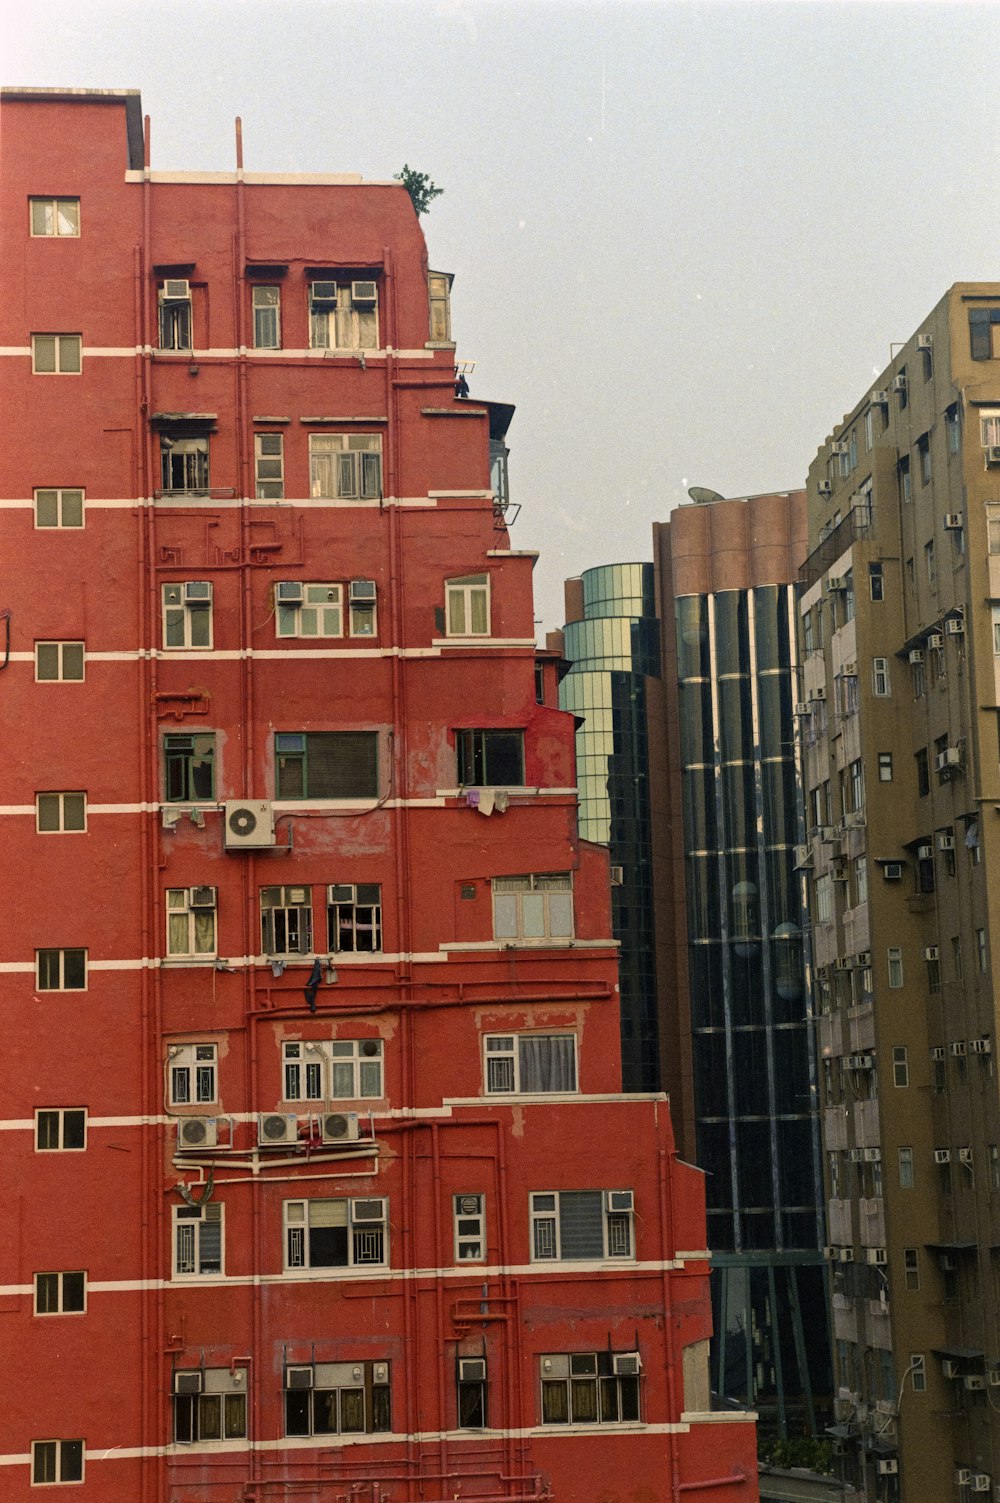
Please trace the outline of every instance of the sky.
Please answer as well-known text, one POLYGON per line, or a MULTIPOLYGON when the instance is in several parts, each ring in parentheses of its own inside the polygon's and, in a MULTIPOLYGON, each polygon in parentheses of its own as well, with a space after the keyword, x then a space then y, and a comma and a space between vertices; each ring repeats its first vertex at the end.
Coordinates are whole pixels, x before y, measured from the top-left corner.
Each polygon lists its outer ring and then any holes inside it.
POLYGON ((242 116, 247 170, 350 172, 385 181, 408 162, 445 190, 423 220, 432 268, 455 273, 452 312, 458 359, 475 360, 471 395, 517 405, 508 436, 512 500, 521 505, 511 546, 540 551, 534 579, 539 633, 562 624, 562 580, 601 563, 652 558, 651 529, 698 484, 731 496, 800 487, 816 449, 954 281, 1000 278, 996 57, 1000 54, 1000 5, 868 3, 549 3, 545 0, 198 0, 198 4, 40 0, 4 11, 0 82, 12 85, 139 89, 151 120, 153 168, 232 169, 236 115, 242 116))

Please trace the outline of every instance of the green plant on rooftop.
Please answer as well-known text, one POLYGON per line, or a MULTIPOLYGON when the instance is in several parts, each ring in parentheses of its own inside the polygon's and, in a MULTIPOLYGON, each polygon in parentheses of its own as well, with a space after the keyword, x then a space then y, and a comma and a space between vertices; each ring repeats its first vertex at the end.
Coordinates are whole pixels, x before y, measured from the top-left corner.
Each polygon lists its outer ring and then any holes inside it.
POLYGON ((427 212, 433 200, 445 191, 433 183, 428 174, 419 172, 405 164, 403 169, 394 176, 395 180, 400 181, 407 191, 418 217, 427 212))

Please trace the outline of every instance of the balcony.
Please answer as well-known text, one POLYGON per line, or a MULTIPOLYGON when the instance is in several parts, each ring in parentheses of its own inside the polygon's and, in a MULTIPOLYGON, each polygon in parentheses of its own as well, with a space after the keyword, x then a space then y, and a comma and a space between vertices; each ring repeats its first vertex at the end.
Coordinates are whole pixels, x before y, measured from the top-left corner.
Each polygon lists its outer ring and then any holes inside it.
POLYGON ((882 1197, 873 1197, 859 1199, 860 1243, 866 1247, 885 1247, 885 1228, 884 1205, 882 1197))
POLYGON ((876 1146, 879 1142, 880 1135, 878 1099, 855 1102, 853 1109, 854 1116, 855 1142, 863 1146, 876 1146))
POLYGON ((828 1202, 827 1213, 829 1242, 836 1246, 852 1246, 854 1242, 852 1226, 852 1202, 847 1199, 832 1199, 828 1202))
POLYGON ((823 1129, 823 1141, 825 1150, 830 1151, 847 1149, 847 1113, 845 1108, 840 1106, 829 1107, 824 1110, 823 1129))
POLYGON ((872 536, 872 512, 869 506, 854 506, 837 526, 833 528, 808 557, 799 570, 799 580, 805 590, 814 584, 855 541, 872 536))

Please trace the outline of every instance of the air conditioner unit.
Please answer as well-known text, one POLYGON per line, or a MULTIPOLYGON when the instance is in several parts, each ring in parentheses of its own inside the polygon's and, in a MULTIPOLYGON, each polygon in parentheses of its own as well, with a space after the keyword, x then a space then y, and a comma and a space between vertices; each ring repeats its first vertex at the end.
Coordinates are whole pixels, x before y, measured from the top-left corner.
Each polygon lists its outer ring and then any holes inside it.
POLYGON ((929 351, 932 347, 933 339, 929 332, 924 334, 919 334, 916 339, 916 346, 918 350, 924 350, 929 351))
POLYGON ((945 514, 943 521, 944 530, 959 531, 963 529, 963 512, 945 514))
POLYGON ((830 576, 826 582, 826 589, 829 594, 845 592, 847 587, 844 576, 830 576))
POLYGON ((908 655, 908 660, 911 665, 919 665, 923 663, 924 659, 924 655, 922 649, 911 649, 908 655))
POLYGON ((922 844, 917 847, 917 859, 920 861, 928 861, 933 859, 933 847, 929 844, 922 844))
POLYGON ((887 389, 875 389, 870 393, 869 400, 871 405, 887 405, 889 395, 887 389))
MULTIPOLYGON (((942 1372, 944 1377, 948 1379, 955 1379, 961 1376, 960 1369, 960 1364, 957 1360, 945 1358, 942 1362, 942 1372)), ((969 1478, 969 1473, 968 1469, 960 1468, 956 1473, 956 1481, 961 1482, 968 1482, 969 1478), (966 1476, 962 1479, 959 1474, 964 1471, 966 1476)))
POLYGON ((225 849, 244 849, 273 847, 275 843, 273 808, 270 801, 260 800, 235 800, 224 803, 225 849))
POLYGON ((610 885, 613 887, 620 887, 624 885, 624 866, 619 864, 612 864, 610 868, 610 885))
POLYGON ((634 1196, 631 1190, 604 1191, 604 1209, 610 1213, 631 1213, 634 1208, 634 1196))
POLYGON ((321 1135, 323 1143, 337 1143, 359 1140, 359 1118, 356 1112, 335 1113, 324 1114, 321 1120, 321 1135))
POLYGON ((853 1247, 840 1247, 839 1260, 842 1263, 854 1263, 854 1251, 853 1247))
POLYGON ((935 945, 925 947, 924 952, 924 957, 925 961, 934 962, 939 959, 939 947, 935 945))
POLYGON ((827 694, 825 685, 818 685, 812 692, 812 700, 821 702, 826 700, 827 694))
POLYGON ((942 1046, 936 1046, 932 1048, 931 1053, 932 1059, 936 1061, 943 1062, 946 1057, 946 1049, 942 1046))
POLYGON ((178 1119, 178 1148, 184 1150, 198 1150, 217 1146, 218 1134, 218 1121, 214 1118, 190 1116, 178 1119))
POLYGON ((811 862, 812 854, 811 847, 808 843, 794 846, 793 859, 795 868, 800 869, 808 866, 811 862))
POLYGON ((852 1148, 850 1151, 850 1159, 852 1163, 859 1163, 863 1162, 864 1150, 861 1148, 852 1148))
POLYGON ((938 651, 943 650, 943 636, 939 633, 931 633, 926 640, 927 649, 938 651))
POLYGON ((186 581, 183 587, 184 604, 206 604, 212 602, 213 588, 211 581, 186 581))
POLYGON ((217 898, 217 891, 215 887, 201 886, 189 889, 189 905, 191 909, 212 910, 216 908, 217 898))
POLYGON ((469 1383, 482 1382, 486 1380, 486 1360, 482 1358, 459 1358, 458 1365, 459 1382, 469 1383))
POLYGON ((817 833, 821 842, 825 844, 831 844, 834 839, 834 828, 828 824, 817 827, 817 833))
POLYGON ((992 445, 986 447, 984 451, 986 464, 988 465, 1000 463, 1000 445, 992 445))
POLYGON ((639 1352, 635 1352, 612 1354, 612 1373, 617 1376, 638 1376, 641 1370, 641 1360, 639 1352))
POLYGON ((959 1162, 966 1166, 972 1166, 973 1162, 973 1149, 969 1146, 959 1147, 958 1154, 959 1162))
POLYGON ((825 480, 818 483, 818 494, 822 496, 830 496, 832 492, 832 486, 830 481, 825 480))
POLYGON ((275 583, 275 604, 289 607, 301 607, 304 600, 304 587, 302 581, 280 581, 275 583))
POLYGON ((166 302, 181 301, 186 301, 190 299, 190 282, 186 279, 166 279, 163 283, 160 296, 162 301, 166 302))
POLYGON ((950 833, 940 833, 937 838, 938 850, 947 851, 955 850, 955 842, 954 835, 950 833))
POLYGON ((177 1395, 197 1395, 203 1393, 203 1372, 198 1368, 197 1370, 187 1370, 175 1371, 173 1378, 173 1392, 177 1395))
POLYGON ((366 1224, 383 1224, 386 1219, 386 1198, 367 1198, 354 1200, 351 1207, 351 1220, 353 1225, 366 1224))
POLYGON ((855 661, 851 661, 844 664, 842 670, 843 676, 850 677, 857 677, 857 664, 855 661))
POLYGON ((941 1166, 950 1164, 951 1160, 951 1153, 950 1149, 934 1149, 934 1161, 936 1165, 941 1166))
POLYGON ((797 717, 809 717, 812 713, 812 708, 810 702, 800 702, 795 704, 794 712, 797 717))
POLYGON ((883 879, 887 881, 899 881, 902 877, 902 863, 893 861, 883 863, 883 879))
POLYGON ((822 1250, 824 1259, 828 1261, 836 1261, 838 1256, 838 1249, 832 1245, 825 1245, 822 1250))
POLYGON ((1000 1386, 1000 1368, 995 1367, 990 1369, 987 1375, 989 1386, 1000 1386))
POLYGON ((894 377, 891 383, 891 390, 897 393, 905 393, 907 386, 907 378, 905 373, 900 373, 894 377))
POLYGON ((292 1390, 305 1390, 313 1388, 314 1374, 313 1366, 294 1366, 286 1368, 285 1374, 285 1388, 292 1390))
POLYGON ((868 1163, 876 1163, 881 1162, 881 1150, 877 1147, 869 1147, 864 1149, 864 1161, 868 1163))
POLYGON ((328 281, 313 281, 310 285, 310 298, 313 306, 336 307, 338 298, 338 290, 336 282, 328 281))
POLYGON ((984 1375, 966 1375, 963 1380, 963 1385, 966 1390, 971 1391, 981 1391, 985 1390, 986 1382, 984 1375))
MULTIPOLYGON (((989 1474, 973 1474, 970 1486, 970 1490, 974 1492, 990 1492, 991 1478, 989 1474)), ((980 1386, 981 1379, 975 1385, 976 1387, 980 1386)), ((969 1387, 974 1386, 968 1382, 965 1386, 969 1387)))
POLYGON ((936 770, 943 771, 952 767, 958 767, 961 763, 961 750, 957 747, 948 747, 936 756, 936 770))
POLYGON ((349 592, 350 603, 370 603, 376 600, 376 581, 365 579, 355 579, 350 581, 349 592))
POLYGON ((376 282, 371 280, 352 281, 351 288, 351 297, 354 307, 365 306, 374 306, 377 295, 377 289, 376 282))
POLYGON ((849 455, 850 451, 850 446, 849 442, 841 440, 832 442, 830 448, 831 454, 836 456, 849 455))
POLYGON ((960 1058, 966 1057, 966 1042, 963 1040, 955 1040, 950 1045, 950 1051, 953 1057, 960 1058))
POLYGON ((890 1475, 896 1475, 898 1472, 898 1460, 894 1458, 882 1458, 877 1461, 876 1466, 877 1473, 881 1476, 890 1475))
POLYGON ((298 1118, 293 1114, 260 1114, 258 1118, 258 1144, 264 1147, 298 1142, 298 1118))
POLYGON ((868 969, 871 965, 872 957, 870 951, 858 951, 855 959, 856 967, 862 969, 868 969))
POLYGON ((992 1051, 991 1048, 991 1042, 989 1038, 982 1037, 968 1041, 968 1047, 970 1052, 978 1055, 990 1055, 992 1051))
POLYGON ((965 623, 963 618, 959 617, 950 617, 945 622, 945 633, 949 635, 964 635, 965 631, 965 623))
POLYGON ((833 862, 831 870, 832 879, 837 882, 847 882, 849 875, 847 863, 841 859, 833 862))

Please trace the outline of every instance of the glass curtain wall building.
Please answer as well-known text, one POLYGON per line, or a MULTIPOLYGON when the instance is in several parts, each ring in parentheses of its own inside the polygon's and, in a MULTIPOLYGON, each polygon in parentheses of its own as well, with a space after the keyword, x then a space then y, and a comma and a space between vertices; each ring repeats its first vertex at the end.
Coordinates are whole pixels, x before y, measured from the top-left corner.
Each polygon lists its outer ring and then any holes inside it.
POLYGON ((580 837, 609 846, 612 867, 612 916, 614 937, 620 942, 620 973, 623 1086, 626 1091, 656 1090, 661 1082, 654 929, 648 756, 648 679, 659 676, 659 626, 655 615, 653 565, 641 563, 604 566, 586 571, 580 579, 566 582, 567 622, 563 634, 563 650, 570 667, 560 687, 560 706, 580 718, 576 739, 580 837))

